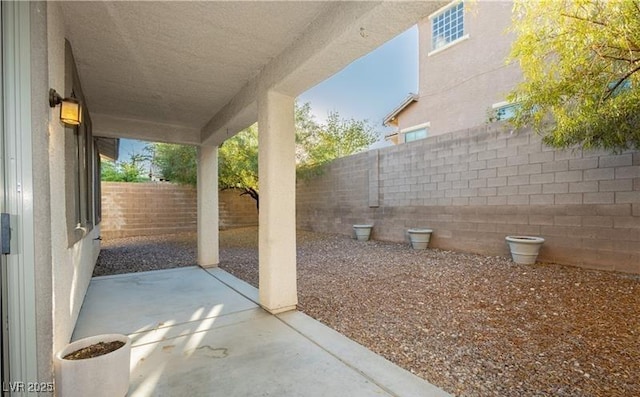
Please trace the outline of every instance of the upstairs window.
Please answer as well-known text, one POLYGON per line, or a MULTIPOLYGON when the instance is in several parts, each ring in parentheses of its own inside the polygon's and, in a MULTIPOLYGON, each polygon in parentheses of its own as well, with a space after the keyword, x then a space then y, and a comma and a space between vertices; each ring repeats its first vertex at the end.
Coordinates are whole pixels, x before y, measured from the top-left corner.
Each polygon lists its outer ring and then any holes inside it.
POLYGON ((620 82, 620 79, 617 80, 608 84, 608 88, 607 86, 609 92, 608 96, 610 97, 614 97, 622 93, 631 89, 631 82, 629 78, 628 78, 620 82))
POLYGON ((421 129, 417 130, 405 133, 405 142, 409 142, 417 140, 426 138, 427 136, 427 130, 425 129, 421 129))
POLYGON ((432 51, 444 47, 464 37, 464 3, 460 0, 459 2, 455 2, 448 6, 443 10, 435 14, 431 17, 432 29, 432 51))
POLYGON ((425 123, 417 126, 412 127, 403 131, 404 137, 404 142, 410 142, 422 139, 425 139, 428 135, 429 123, 425 123))
POLYGON ((513 118, 519 106, 520 105, 516 103, 512 103, 502 102, 493 105, 494 118, 490 121, 501 121, 508 120, 513 118))

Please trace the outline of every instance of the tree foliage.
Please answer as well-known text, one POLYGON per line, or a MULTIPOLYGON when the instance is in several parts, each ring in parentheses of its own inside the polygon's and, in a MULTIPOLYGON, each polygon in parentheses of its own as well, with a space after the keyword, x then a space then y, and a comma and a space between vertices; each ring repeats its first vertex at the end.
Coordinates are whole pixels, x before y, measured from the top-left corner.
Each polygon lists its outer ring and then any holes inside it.
POLYGON ((543 141, 552 147, 566 148, 578 145, 587 149, 605 149, 615 151, 640 148, 640 1, 549 0, 533 1, 522 0, 515 4, 514 29, 518 35, 509 58, 519 62, 525 80, 509 95, 509 100, 520 105, 512 122, 517 127, 531 126, 543 136, 543 141))
MULTIPOLYGON (((362 151, 377 140, 378 136, 366 121, 348 120, 342 119, 337 112, 330 112, 326 124, 318 123, 311 113, 310 105, 306 102, 303 106, 296 105, 295 117, 296 139, 296 157, 298 176, 304 177, 318 173, 323 165, 335 159, 362 151)), ((219 150, 219 189, 236 188, 254 199, 259 206, 258 179, 258 125, 254 124, 223 143, 219 150)), ((155 162, 167 180, 195 185, 197 176, 196 165, 196 147, 156 143, 155 148, 155 162)))
POLYGON ((254 124, 223 143, 219 150, 219 187, 223 189, 228 188, 234 188, 241 189, 244 194, 248 195, 256 201, 256 206, 259 206, 258 181, 258 134, 257 125, 254 124))
POLYGON ((151 150, 155 151, 154 156, 154 163, 160 170, 164 178, 171 181, 183 184, 188 184, 195 185, 197 180, 197 170, 196 147, 192 146, 161 143, 154 143, 151 150))
POLYGON ((336 159, 357 153, 366 149, 378 139, 378 135, 366 120, 342 119, 337 111, 333 111, 328 114, 326 124, 317 123, 311 113, 310 105, 306 103, 296 107, 296 116, 297 170, 298 177, 303 178, 320 173, 324 165, 336 159))
MULTIPOLYGON (((219 151, 219 185, 220 189, 237 188, 245 190, 253 189, 257 190, 258 148, 257 129, 255 125, 246 129, 224 142, 219 151)), ((159 169, 165 179, 178 183, 196 185, 197 181, 197 148, 193 146, 161 143, 154 143, 151 150, 155 152, 153 162, 159 169)))
POLYGON ((148 180, 143 174, 143 163, 148 160, 146 159, 145 155, 135 154, 131 156, 129 161, 118 162, 108 161, 101 161, 101 180, 111 182, 142 182, 148 180))

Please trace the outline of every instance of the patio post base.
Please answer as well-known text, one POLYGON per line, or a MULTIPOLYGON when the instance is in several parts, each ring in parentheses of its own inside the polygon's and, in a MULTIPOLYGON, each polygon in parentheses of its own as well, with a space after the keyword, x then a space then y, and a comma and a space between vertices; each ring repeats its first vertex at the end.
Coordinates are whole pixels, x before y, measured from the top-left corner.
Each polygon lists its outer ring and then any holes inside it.
POLYGON ((293 311, 297 310, 297 305, 288 306, 280 308, 277 308, 271 309, 263 305, 261 305, 262 308, 269 313, 274 315, 284 313, 284 312, 293 311))

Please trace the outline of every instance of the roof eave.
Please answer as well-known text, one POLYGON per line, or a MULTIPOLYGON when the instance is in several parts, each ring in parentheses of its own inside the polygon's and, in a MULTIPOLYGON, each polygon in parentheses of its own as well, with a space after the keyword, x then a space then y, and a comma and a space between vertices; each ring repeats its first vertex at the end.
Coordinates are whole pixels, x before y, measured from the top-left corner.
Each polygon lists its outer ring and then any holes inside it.
POLYGON ((383 125, 386 126, 391 122, 407 107, 413 102, 417 102, 419 98, 417 94, 410 93, 408 97, 397 107, 383 119, 383 125))

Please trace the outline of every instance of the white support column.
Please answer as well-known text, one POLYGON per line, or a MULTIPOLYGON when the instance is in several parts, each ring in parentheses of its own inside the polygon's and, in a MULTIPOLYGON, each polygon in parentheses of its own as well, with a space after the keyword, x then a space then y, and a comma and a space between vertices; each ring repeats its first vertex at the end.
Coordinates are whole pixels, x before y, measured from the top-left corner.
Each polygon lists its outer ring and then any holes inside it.
POLYGON ((259 141, 259 188, 260 198, 259 221, 259 294, 260 304, 268 311, 274 314, 295 309, 297 304, 296 258, 295 160, 294 98, 272 91, 268 91, 261 94, 258 99, 259 141))
POLYGON ((215 146, 198 146, 197 171, 197 227, 198 249, 198 264, 202 267, 216 267, 219 263, 219 220, 218 197, 218 148, 215 146))

